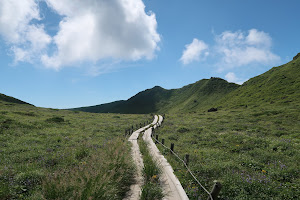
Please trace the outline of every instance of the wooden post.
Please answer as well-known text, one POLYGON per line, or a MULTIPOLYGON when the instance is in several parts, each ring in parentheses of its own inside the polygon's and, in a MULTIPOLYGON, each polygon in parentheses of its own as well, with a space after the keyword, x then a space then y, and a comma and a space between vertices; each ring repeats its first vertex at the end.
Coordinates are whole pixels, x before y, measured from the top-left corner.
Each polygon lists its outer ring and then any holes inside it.
POLYGON ((162 143, 164 146, 165 140, 165 139, 162 139, 162 143))
MULTIPOLYGON (((211 192, 211 197, 212 195, 213 200, 218 200, 218 195, 222 187, 221 183, 215 180, 214 183, 214 184, 213 188, 211 192)), ((211 200, 211 199, 209 196, 207 200, 211 200)))
POLYGON ((171 153, 174 153, 172 151, 174 151, 174 143, 171 143, 171 148, 169 149, 171 149, 171 153))
POLYGON ((156 139, 155 144, 159 143, 157 142, 158 140, 158 135, 156 135, 156 139))
POLYGON ((189 154, 186 154, 184 160, 186 165, 190 164, 189 163, 189 154))

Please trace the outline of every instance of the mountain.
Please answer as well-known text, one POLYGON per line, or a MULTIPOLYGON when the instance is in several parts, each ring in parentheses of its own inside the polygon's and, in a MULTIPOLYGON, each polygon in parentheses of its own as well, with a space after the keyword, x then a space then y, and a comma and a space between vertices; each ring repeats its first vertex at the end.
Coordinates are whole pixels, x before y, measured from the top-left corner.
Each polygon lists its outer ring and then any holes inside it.
POLYGON ((118 101, 110 103, 88 107, 76 108, 74 110, 89 112, 104 113, 129 113, 133 114, 150 113, 158 112, 162 113, 175 112, 190 112, 200 110, 205 110, 212 107, 225 108, 239 108, 250 107, 294 105, 300 106, 300 53, 294 57, 292 61, 279 67, 275 67, 260 75, 250 79, 241 86, 233 83, 229 83, 223 79, 213 77, 209 79, 204 79, 192 84, 183 87, 179 89, 168 90, 158 86, 141 92, 125 101, 118 101))
POLYGON ((234 107, 251 107, 279 105, 279 106, 288 105, 300 105, 300 52, 293 60, 288 63, 278 67, 275 67, 264 73, 260 75, 250 79, 241 86, 234 91, 227 95, 222 98, 216 105, 223 107, 233 108, 234 107))
POLYGON ((121 113, 140 114, 144 113, 165 112, 182 112, 191 111, 195 109, 203 108, 207 108, 214 102, 230 92, 238 88, 240 86, 233 83, 229 83, 223 79, 217 78, 213 78, 209 79, 204 79, 192 84, 182 87, 184 88, 168 90, 158 86, 156 86, 150 89, 140 92, 126 101, 120 101, 88 107, 76 108, 71 110, 76 110, 80 111, 102 113, 121 113))
POLYGON ((0 93, 0 101, 11 103, 22 104, 32 105, 28 103, 20 100, 13 97, 7 96, 3 94, 0 93))

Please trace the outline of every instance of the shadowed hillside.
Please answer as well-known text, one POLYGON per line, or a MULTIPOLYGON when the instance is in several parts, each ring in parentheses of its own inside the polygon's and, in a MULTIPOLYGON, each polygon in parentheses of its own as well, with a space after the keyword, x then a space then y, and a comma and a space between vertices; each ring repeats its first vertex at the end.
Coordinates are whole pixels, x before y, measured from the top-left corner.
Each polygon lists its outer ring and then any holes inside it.
POLYGON ((7 96, 3 94, 0 93, 0 101, 2 101, 10 103, 23 104, 25 104, 32 105, 28 103, 20 100, 13 97, 7 96))
POLYGON ((74 110, 89 112, 104 113, 142 113, 165 112, 175 112, 179 111, 183 112, 192 110, 211 106, 213 102, 239 87, 239 85, 233 83, 229 83, 223 79, 217 78, 213 78, 209 79, 204 79, 192 84, 182 87, 184 88, 168 90, 161 87, 157 86, 151 89, 148 89, 137 94, 126 101, 118 101, 106 104, 88 107, 76 108, 74 110))

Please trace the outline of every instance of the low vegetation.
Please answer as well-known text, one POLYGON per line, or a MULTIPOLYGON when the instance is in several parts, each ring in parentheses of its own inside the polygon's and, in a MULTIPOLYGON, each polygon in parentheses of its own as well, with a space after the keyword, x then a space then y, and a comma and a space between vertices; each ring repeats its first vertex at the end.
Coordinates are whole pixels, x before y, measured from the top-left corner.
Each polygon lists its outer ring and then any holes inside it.
POLYGON ((124 137, 124 130, 138 123, 143 123, 148 120, 153 119, 148 115, 96 114, 50 109, 37 108, 29 105, 24 105, 11 103, 0 101, 0 199, 67 199, 71 198, 76 199, 122 199, 134 180, 133 179, 134 167, 130 155, 130 147, 124 137))
POLYGON ((163 194, 160 182, 159 180, 161 172, 159 167, 158 165, 153 159, 148 149, 147 144, 140 136, 138 142, 143 159, 144 166, 143 171, 144 180, 144 184, 142 188, 141 200, 159 200, 163 198, 163 194))
MULTIPOLYGON (((162 128, 158 129, 159 139, 164 138, 167 146, 171 143, 175 144, 175 151, 183 157, 186 153, 190 155, 190 161, 189 165, 191 169, 208 190, 211 190, 214 180, 220 180, 223 186, 219 198, 223 200, 242 199, 297 199, 300 195, 300 175, 299 165, 300 139, 299 135, 300 129, 300 119, 299 108, 289 105, 276 107, 249 109, 237 109, 219 110, 216 112, 198 112, 187 114, 168 114, 162 128)), ((207 195, 197 184, 187 172, 182 164, 173 156, 169 152, 158 145, 161 151, 167 158, 188 195, 190 199, 206 199, 207 195)))

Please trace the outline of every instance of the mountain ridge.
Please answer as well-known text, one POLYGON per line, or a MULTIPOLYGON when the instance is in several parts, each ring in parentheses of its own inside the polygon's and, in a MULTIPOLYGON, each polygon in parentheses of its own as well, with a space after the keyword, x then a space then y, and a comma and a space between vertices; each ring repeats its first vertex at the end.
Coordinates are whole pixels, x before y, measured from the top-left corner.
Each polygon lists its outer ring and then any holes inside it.
POLYGON ((171 112, 182 111, 205 106, 206 107, 210 105, 209 101, 212 102, 217 99, 240 86, 234 83, 228 83, 227 81, 220 78, 213 77, 209 79, 203 79, 192 84, 190 84, 178 89, 165 89, 159 86, 155 86, 151 89, 147 89, 138 93, 127 100, 123 100, 110 103, 97 105, 90 107, 84 107, 72 109, 80 111, 102 113, 109 112, 113 113, 134 114, 144 114, 158 112, 171 112))
POLYGON ((140 92, 133 96, 127 100, 118 101, 106 104, 102 104, 89 107, 84 107, 72 109, 82 111, 103 113, 108 112, 130 114, 142 114, 159 112, 163 113, 174 112, 191 112, 199 110, 205 110, 211 107, 226 108, 236 108, 252 106, 254 107, 261 106, 268 106, 272 104, 279 104, 284 105, 295 104, 299 105, 300 93, 297 88, 300 88, 300 52, 291 61, 283 65, 273 68, 258 76, 251 78, 242 85, 238 85, 234 83, 230 83, 223 79, 215 77, 208 79, 203 79, 178 89, 174 89, 168 90, 158 86, 140 92))

